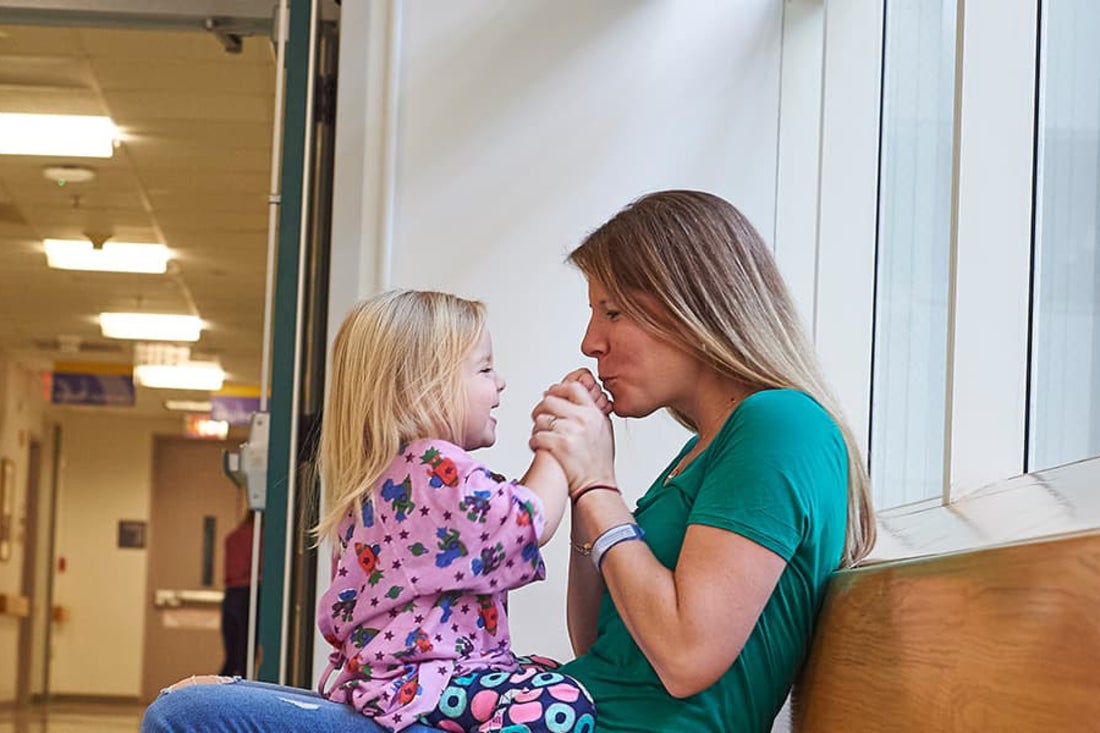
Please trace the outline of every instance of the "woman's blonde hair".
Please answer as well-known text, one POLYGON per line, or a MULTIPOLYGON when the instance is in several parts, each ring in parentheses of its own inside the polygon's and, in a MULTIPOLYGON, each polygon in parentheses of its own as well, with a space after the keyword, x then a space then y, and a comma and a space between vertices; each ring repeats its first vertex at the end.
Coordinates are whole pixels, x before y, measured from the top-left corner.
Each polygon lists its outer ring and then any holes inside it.
MULTIPOLYGON (((804 334, 796 309, 768 248, 753 226, 732 204, 714 195, 696 191, 665 191, 648 194, 634 201, 586 238, 568 257, 588 278, 603 285, 620 308, 656 336, 687 350, 720 373, 755 388, 792 388, 810 395, 830 414, 842 432, 848 455, 848 522, 842 568, 856 564, 873 548, 876 533, 868 475, 856 439, 823 377, 814 352, 804 334), (639 293, 655 298, 661 308, 655 313, 639 304, 639 293)), ((684 415, 670 409, 674 417, 691 430, 697 430, 684 415)))
POLYGON ((319 469, 328 512, 313 532, 319 537, 332 534, 343 517, 360 507, 381 474, 397 454, 402 444, 420 438, 440 438, 461 443, 465 404, 461 365, 485 329, 485 305, 442 292, 399 290, 385 292, 359 302, 345 318, 334 342, 328 395, 322 421, 319 454, 319 469))

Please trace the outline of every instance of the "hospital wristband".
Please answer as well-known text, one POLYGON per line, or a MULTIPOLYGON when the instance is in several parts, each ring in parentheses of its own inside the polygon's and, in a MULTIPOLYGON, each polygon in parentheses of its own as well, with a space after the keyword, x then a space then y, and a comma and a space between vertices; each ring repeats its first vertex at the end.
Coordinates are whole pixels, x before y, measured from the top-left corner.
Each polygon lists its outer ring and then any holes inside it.
POLYGON ((598 572, 602 573, 602 561, 607 552, 613 547, 621 542, 633 540, 643 540, 644 532, 640 526, 634 523, 629 524, 623 524, 612 527, 600 534, 592 544, 591 549, 591 558, 598 572))

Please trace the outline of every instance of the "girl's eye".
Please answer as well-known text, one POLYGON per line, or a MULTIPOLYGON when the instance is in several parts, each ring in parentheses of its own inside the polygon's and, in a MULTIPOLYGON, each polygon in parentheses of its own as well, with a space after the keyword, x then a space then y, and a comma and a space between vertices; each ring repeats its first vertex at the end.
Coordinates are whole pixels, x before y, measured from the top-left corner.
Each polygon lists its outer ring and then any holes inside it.
POLYGON ((485 367, 480 370, 480 373, 487 374, 493 372, 493 368, 491 367, 485 367))
POLYGON ((621 312, 616 310, 608 310, 604 313, 608 319, 612 321, 617 320, 621 314, 621 312))

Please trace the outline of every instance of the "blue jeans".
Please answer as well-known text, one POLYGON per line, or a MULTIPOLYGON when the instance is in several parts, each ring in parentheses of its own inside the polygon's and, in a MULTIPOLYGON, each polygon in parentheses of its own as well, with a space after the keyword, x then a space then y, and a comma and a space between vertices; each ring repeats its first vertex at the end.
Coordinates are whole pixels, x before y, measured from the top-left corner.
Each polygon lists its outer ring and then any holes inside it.
MULTIPOLYGON (((163 693, 147 709, 142 720, 141 733, 335 733, 385 733, 385 729, 347 705, 328 701, 315 692, 260 682, 237 680, 229 683, 195 685, 163 693)), ((440 733, 436 729, 417 724, 404 729, 403 733, 440 733)))

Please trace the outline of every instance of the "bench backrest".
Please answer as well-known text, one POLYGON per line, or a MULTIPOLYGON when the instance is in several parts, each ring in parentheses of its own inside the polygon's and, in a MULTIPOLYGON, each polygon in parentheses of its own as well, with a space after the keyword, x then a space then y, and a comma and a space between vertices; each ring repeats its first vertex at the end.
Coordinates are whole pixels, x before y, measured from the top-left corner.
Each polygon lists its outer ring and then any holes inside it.
POLYGON ((833 579, 819 619, 812 650, 794 691, 792 710, 793 731, 864 731, 1038 731, 1042 732, 1100 730, 1100 534, 1093 533, 948 555, 885 563, 838 573, 833 579))

